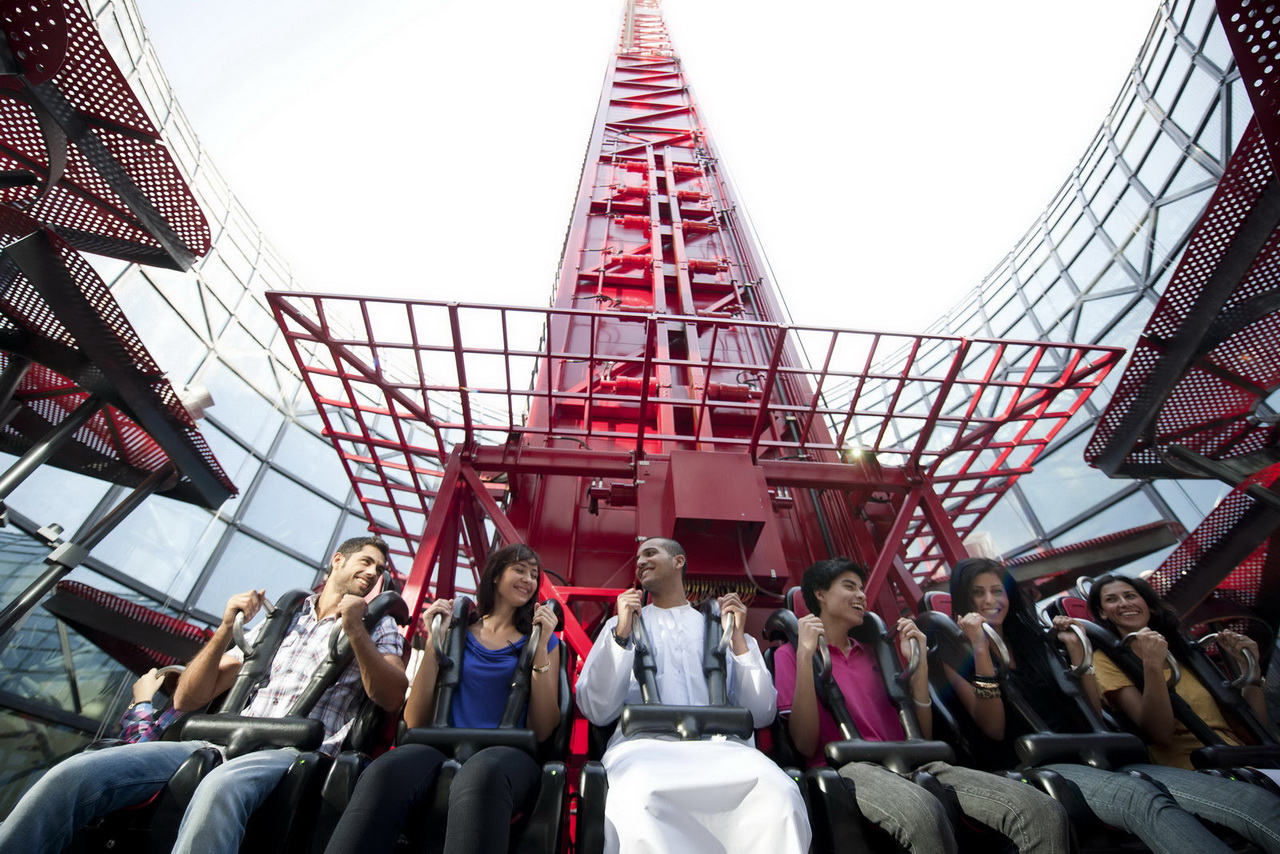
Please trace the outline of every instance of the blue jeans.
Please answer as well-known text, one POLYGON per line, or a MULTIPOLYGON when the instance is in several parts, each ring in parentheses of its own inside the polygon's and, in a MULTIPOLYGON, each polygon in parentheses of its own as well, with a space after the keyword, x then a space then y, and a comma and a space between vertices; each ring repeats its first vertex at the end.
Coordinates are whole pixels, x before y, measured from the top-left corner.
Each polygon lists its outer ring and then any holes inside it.
POLYGON ((1247 783, 1217 778, 1184 769, 1138 763, 1125 768, 1143 772, 1164 785, 1181 808, 1199 817, 1230 829, 1271 854, 1280 854, 1280 799, 1259 787, 1247 783))
MULTIPOLYGON (((986 772, 934 762, 920 768, 954 790, 962 812, 971 819, 1008 837, 1018 851, 1027 854, 1065 854, 1070 850, 1069 827, 1064 809, 1048 796, 1029 785, 986 772)), ((865 817, 888 832, 912 854, 951 854, 959 849, 942 804, 929 792, 893 772, 873 763, 857 762, 840 767, 839 773, 854 782, 856 802, 865 817)))
POLYGON ((199 785, 183 817, 172 854, 238 854, 250 815, 267 799, 299 754, 294 749, 273 749, 247 754, 219 765, 199 785))
MULTIPOLYGON (((145 802, 159 791, 187 757, 206 743, 198 741, 168 742, 158 741, 126 745, 73 756, 49 770, 23 798, 0 828, 0 854, 59 854, 76 831, 95 817, 145 802)), ((294 751, 277 750, 251 754, 221 765, 200 785, 182 823, 176 851, 226 852, 236 854, 248 815, 269 794, 296 756, 294 751)))
POLYGON ((179 742, 151 742, 123 745, 94 752, 77 754, 51 768, 24 796, 0 827, 0 854, 59 854, 75 832, 94 818, 122 808, 145 802, 161 789, 186 758, 205 744, 195 741, 179 742))
MULTIPOLYGON (((1149 782, 1120 772, 1112 772, 1077 764, 1055 764, 1044 767, 1059 774, 1076 785, 1089 806, 1103 822, 1135 835, 1156 854, 1181 854, 1186 851, 1227 853, 1231 849, 1168 795, 1149 782)), ((1150 766, 1132 766, 1145 771, 1150 766)))

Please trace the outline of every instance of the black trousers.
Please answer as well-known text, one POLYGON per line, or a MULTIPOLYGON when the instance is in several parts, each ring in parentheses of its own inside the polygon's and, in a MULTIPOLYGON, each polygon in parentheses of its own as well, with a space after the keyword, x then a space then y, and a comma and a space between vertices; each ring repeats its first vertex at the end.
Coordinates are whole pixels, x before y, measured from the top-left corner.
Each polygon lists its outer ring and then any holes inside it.
MULTIPOLYGON (((331 838, 325 854, 390 854, 402 832, 418 837, 445 756, 433 747, 410 744, 395 749, 376 759, 361 776, 351 800, 331 838)), ((542 772, 536 762, 524 752, 504 746, 482 749, 463 764, 450 787, 449 808, 444 851, 504 854, 508 849, 511 816, 532 806, 542 772)))

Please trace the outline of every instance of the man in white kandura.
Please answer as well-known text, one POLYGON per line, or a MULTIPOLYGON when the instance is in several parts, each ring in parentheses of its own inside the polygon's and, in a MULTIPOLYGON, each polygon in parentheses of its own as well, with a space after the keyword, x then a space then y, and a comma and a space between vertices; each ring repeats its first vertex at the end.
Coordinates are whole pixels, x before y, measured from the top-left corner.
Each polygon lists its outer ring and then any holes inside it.
MULTIPOLYGON (((607 853, 767 851, 776 854, 807 852, 811 834, 799 787, 750 742, 720 736, 700 741, 680 741, 673 735, 624 738, 619 727, 603 757, 609 786, 605 812, 607 853)), ((702 665, 705 627, 704 616, 688 604, 684 584, 685 552, 674 540, 653 537, 642 544, 637 557, 637 579, 653 600, 642 609, 639 589, 627 590, 617 598, 617 616, 608 621, 583 665, 575 687, 578 707, 591 722, 601 726, 618 719, 624 706, 642 701, 633 668, 635 652, 632 634, 634 615, 641 614, 654 648, 659 692, 664 704, 708 705, 708 688, 702 665)), ((736 594, 720 598, 721 612, 734 614, 727 678, 729 703, 749 709, 756 728, 767 726, 776 714, 776 693, 756 641, 744 635, 746 609, 736 594)))

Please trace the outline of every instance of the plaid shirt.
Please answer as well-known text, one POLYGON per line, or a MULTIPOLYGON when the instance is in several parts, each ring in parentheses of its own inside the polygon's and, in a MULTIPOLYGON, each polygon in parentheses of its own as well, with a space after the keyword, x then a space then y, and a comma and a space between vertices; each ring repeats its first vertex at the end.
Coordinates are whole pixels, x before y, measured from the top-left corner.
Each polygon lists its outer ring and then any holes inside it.
POLYGON ((120 739, 127 743, 145 742, 159 739, 165 730, 181 713, 171 705, 156 716, 152 702, 138 702, 122 715, 120 739))
MULTIPOLYGON (((337 616, 318 619, 315 608, 318 595, 311 595, 295 614, 265 679, 252 696, 243 714, 249 716, 284 717, 297 697, 304 691, 312 676, 328 656, 330 639, 337 616)), ((323 722, 326 737, 319 751, 334 754, 345 738, 358 705, 365 695, 357 662, 353 660, 337 681, 320 699, 308 716, 323 722)), ((378 653, 402 656, 403 642, 391 617, 384 617, 371 634, 378 653)), ((250 645, 257 642, 263 622, 248 635, 250 645)), ((243 661, 243 654, 234 647, 227 654, 243 661)))

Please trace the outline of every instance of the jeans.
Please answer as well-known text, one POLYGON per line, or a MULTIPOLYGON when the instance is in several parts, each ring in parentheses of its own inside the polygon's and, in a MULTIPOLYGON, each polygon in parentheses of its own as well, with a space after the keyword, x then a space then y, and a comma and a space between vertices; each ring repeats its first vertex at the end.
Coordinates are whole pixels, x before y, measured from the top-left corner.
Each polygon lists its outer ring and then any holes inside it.
MULTIPOLYGON (((1122 829, 1136 836, 1156 854, 1180 854, 1187 851, 1204 852, 1230 852, 1229 847, 1211 833, 1193 816, 1157 787, 1146 781, 1120 772, 1110 772, 1079 764, 1054 764, 1045 767, 1069 780, 1079 788, 1087 804, 1103 822, 1122 829)), ((1152 766, 1132 766, 1143 771, 1152 766)))
MULTIPOLYGON (((0 828, 0 854, 57 854, 68 844, 73 834, 91 820, 122 808, 143 803, 157 793, 186 759, 206 743, 198 741, 168 742, 159 741, 125 745, 76 755, 51 768, 21 800, 0 828)), ((274 750, 250 754, 220 765, 201 783, 183 819, 174 851, 226 852, 236 854, 249 814, 271 791, 297 755, 294 751, 274 750)))
POLYGON ((204 742, 186 741, 129 744, 73 756, 51 768, 20 801, 0 827, 0 854, 57 854, 68 844, 73 834, 91 820, 121 808, 143 803, 159 791, 177 769, 204 742))
MULTIPOLYGON (((331 838, 325 854, 379 854, 392 851, 402 831, 417 837, 418 824, 429 817, 430 810, 424 807, 430 801, 445 755, 431 746, 410 744, 392 750, 375 760, 360 778, 350 802, 331 838)), ((511 815, 530 806, 537 792, 540 770, 536 762, 522 751, 500 746, 482 749, 464 763, 450 786, 445 851, 507 852, 511 815)))
POLYGON ((1136 770, 1147 774, 1165 786, 1182 809, 1199 817, 1230 829, 1271 854, 1280 854, 1280 799, 1265 790, 1247 783, 1218 778, 1179 768, 1146 764, 1128 765, 1125 770, 1136 770))
POLYGON ((219 765, 199 785, 184 815, 172 854, 238 854, 250 815, 267 799, 299 754, 294 749, 273 749, 247 754, 219 765))
MULTIPOLYGON (((1070 849, 1069 829, 1065 812, 1057 802, 1030 786, 990 773, 934 762, 921 767, 955 792, 962 812, 970 818, 1007 836, 1019 851, 1038 854, 1066 854, 1070 849)), ((854 783, 856 802, 866 818, 888 832, 909 851, 919 854, 952 854, 957 851, 957 843, 941 803, 929 792, 895 773, 875 764, 861 762, 845 765, 838 772, 854 783)))

